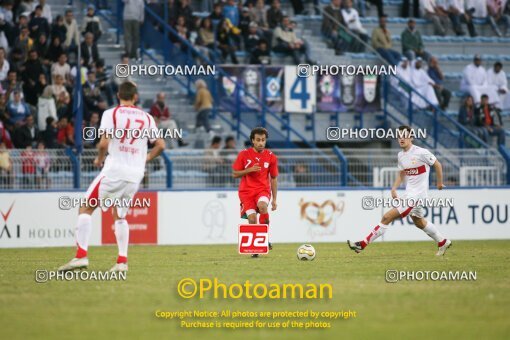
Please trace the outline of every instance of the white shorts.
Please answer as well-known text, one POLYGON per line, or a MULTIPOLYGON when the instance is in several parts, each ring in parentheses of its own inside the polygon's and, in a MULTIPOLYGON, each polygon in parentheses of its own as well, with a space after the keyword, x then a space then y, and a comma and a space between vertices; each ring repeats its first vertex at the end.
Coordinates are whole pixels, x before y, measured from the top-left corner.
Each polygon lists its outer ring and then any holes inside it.
POLYGON ((424 214, 423 207, 419 205, 414 207, 410 206, 401 205, 397 207, 396 207, 402 219, 409 215, 414 216, 419 218, 423 218, 424 214))
MULTIPOLYGON (((131 200, 137 192, 139 187, 139 183, 135 183, 122 180, 111 180, 102 173, 100 173, 92 182, 89 187, 85 196, 87 200, 94 199, 101 203, 106 199, 123 200, 131 200)), ((130 207, 117 206, 117 213, 120 218, 125 218, 130 207)), ((105 212, 109 207, 102 205, 101 208, 105 212)))

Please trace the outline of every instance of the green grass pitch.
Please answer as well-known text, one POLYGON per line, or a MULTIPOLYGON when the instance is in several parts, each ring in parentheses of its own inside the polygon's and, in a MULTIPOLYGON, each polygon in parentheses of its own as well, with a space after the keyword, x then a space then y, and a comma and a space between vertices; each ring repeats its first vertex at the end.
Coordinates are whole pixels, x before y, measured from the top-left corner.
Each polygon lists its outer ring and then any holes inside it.
MULTIPOLYGON (((3 339, 27 339, 32 338, 55 339, 145 339, 160 338, 183 339, 304 339, 339 339, 348 338, 371 339, 422 339, 443 338, 466 339, 510 339, 510 240, 498 241, 456 241, 443 258, 435 258, 434 242, 397 242, 375 243, 358 255, 349 250, 345 244, 316 244, 317 258, 312 262, 301 262, 296 259, 297 244, 276 244, 270 255, 255 259, 238 255, 235 246, 131 246, 128 278, 125 282, 69 281, 35 282, 35 269, 56 269, 74 254, 73 248, 19 249, 0 249, 0 328, 3 339), (157 319, 154 315, 155 310, 181 311, 194 309, 219 311, 223 309, 259 311, 302 310, 355 310, 357 318, 331 321, 331 329, 182 329, 178 320, 157 319), (198 279, 217 277, 223 284, 242 283, 246 280, 257 283, 330 283, 333 287, 333 300, 286 300, 182 299, 176 292, 177 281, 187 277, 198 279), (477 281, 422 281, 385 283, 385 273, 387 269, 409 270, 477 271, 477 281)), ((90 270, 108 270, 116 258, 116 247, 105 246, 89 248, 90 270)))

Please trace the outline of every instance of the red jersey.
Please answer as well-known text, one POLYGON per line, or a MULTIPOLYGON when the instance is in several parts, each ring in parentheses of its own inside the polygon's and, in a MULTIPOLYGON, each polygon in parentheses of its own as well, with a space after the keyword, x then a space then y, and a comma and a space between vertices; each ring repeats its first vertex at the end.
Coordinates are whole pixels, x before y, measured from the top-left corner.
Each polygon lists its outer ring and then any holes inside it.
POLYGON ((270 151, 266 149, 259 153, 254 150, 254 147, 240 151, 236 160, 232 166, 233 170, 239 171, 258 165, 261 167, 261 171, 250 173, 242 177, 239 187, 239 193, 259 193, 262 191, 270 192, 270 178, 268 177, 274 178, 278 176, 278 166, 277 157, 270 151))

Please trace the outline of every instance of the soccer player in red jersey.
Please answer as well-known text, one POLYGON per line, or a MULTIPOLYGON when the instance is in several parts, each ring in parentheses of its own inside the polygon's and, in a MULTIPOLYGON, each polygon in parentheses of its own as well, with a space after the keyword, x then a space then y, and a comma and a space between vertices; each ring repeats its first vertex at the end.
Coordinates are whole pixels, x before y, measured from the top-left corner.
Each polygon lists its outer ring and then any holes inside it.
MULTIPOLYGON (((277 157, 270 151, 265 148, 268 135, 267 129, 258 126, 251 131, 250 137, 253 147, 240 151, 235 162, 232 166, 234 178, 241 178, 238 192, 241 203, 241 218, 247 218, 250 224, 257 224, 257 213, 259 213, 258 223, 263 224, 269 224, 269 215, 268 208, 270 200, 271 202, 271 211, 277 210, 277 186, 278 166, 277 157)), ((271 242, 268 249, 272 249, 271 242)), ((252 257, 258 257, 255 253, 252 257)))

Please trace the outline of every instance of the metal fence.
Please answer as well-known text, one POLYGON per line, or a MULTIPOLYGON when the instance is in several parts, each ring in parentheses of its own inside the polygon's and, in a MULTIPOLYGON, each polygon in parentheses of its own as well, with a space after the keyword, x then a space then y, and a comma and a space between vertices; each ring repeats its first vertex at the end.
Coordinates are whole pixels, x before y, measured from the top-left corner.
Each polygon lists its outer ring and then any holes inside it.
MULTIPOLYGON (((279 164, 279 188, 339 187, 344 186, 390 187, 398 173, 396 166, 399 149, 335 149, 277 149, 271 150, 277 155, 279 164)), ((0 190, 86 189, 101 170, 93 165, 93 161, 97 154, 97 150, 85 150, 81 155, 76 156, 68 150, 0 150, 0 190)), ((231 166, 237 157, 238 150, 167 150, 166 152, 146 165, 146 172, 140 188, 149 189, 177 189, 234 188, 238 186, 239 179, 233 179, 231 166)), ((494 149, 437 149, 431 150, 442 164, 445 186, 500 186, 507 183, 507 164, 503 157, 494 149)), ((435 172, 431 173, 431 183, 435 183, 435 172)))

